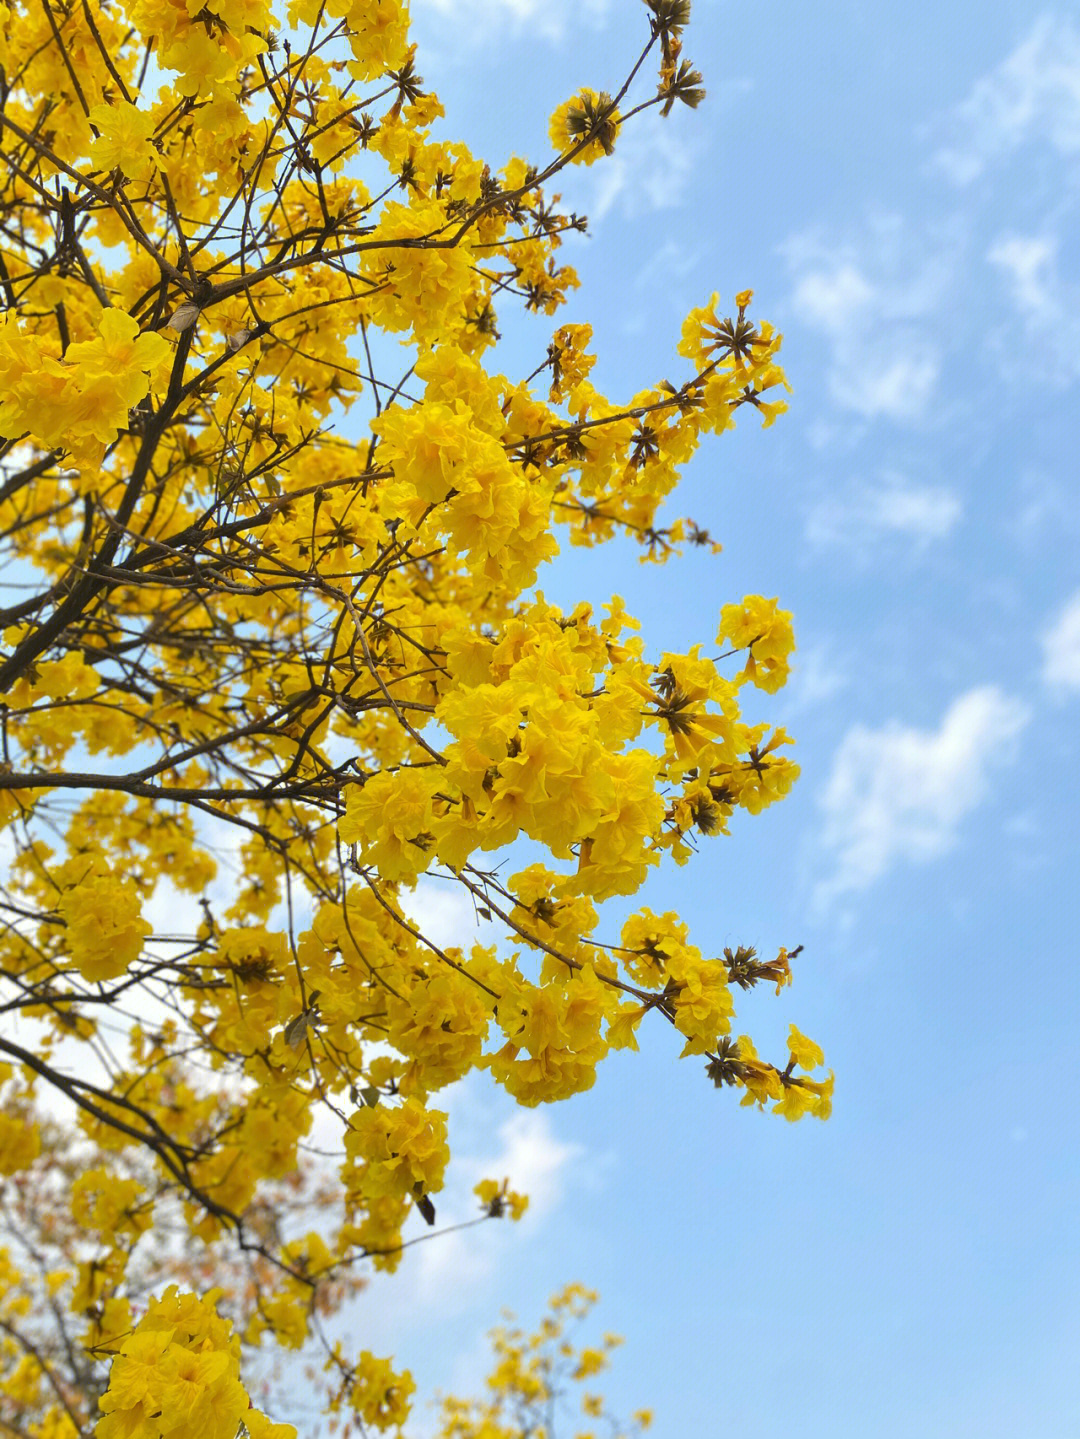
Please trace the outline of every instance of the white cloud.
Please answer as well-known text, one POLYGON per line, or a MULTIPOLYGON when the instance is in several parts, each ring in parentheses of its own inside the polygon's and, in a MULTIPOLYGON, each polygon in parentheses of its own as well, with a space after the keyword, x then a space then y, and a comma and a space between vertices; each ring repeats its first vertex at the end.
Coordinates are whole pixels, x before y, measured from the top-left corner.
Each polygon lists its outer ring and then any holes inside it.
POLYGON ((632 284, 636 290, 667 284, 673 278, 684 278, 689 275, 699 261, 701 252, 697 249, 687 250, 685 246, 673 240, 668 240, 653 253, 640 267, 633 277, 632 284))
POLYGON ((818 231, 792 236, 781 248, 793 277, 792 309, 801 320, 824 333, 832 345, 827 377, 830 393, 839 406, 870 419, 885 417, 900 421, 917 421, 928 410, 942 366, 934 319, 950 289, 958 262, 957 237, 949 234, 927 237, 914 235, 897 216, 878 215, 867 221, 868 236, 855 243, 818 231))
POLYGON ((1006 272, 1011 279, 1015 301, 1018 306, 1030 310, 1040 310, 1046 307, 1050 298, 1050 272, 1056 259, 1057 241, 1044 238, 1012 236, 997 242, 988 253, 988 260, 1006 272))
POLYGON ((417 1312, 461 1315, 476 1307, 478 1300, 498 1304, 497 1279, 510 1254, 519 1254, 523 1246, 544 1245, 550 1220, 564 1202, 568 1189, 580 1180, 582 1146, 559 1139, 549 1115, 541 1110, 523 1110, 487 1077, 474 1074, 436 1095, 433 1107, 446 1111, 453 1159, 447 1171, 447 1187, 435 1196, 436 1224, 434 1231, 412 1221, 404 1237, 414 1241, 392 1282, 376 1275, 369 1288, 350 1305, 350 1328, 378 1332, 387 1346, 414 1329, 417 1312), (472 1188, 483 1178, 509 1179, 512 1189, 529 1194, 530 1205, 523 1219, 515 1224, 507 1218, 455 1229, 479 1218, 479 1205, 472 1188))
MULTIPOLYGON (((559 175, 559 187, 564 196, 564 208, 571 207, 587 215, 592 229, 615 209, 627 218, 676 207, 707 167, 705 157, 707 139, 682 107, 677 107, 669 117, 659 117, 654 111, 634 117, 619 133, 612 156, 600 158, 590 166, 570 167, 559 175)), ((751 79, 737 76, 710 88, 709 106, 714 122, 742 101, 754 89, 751 79)), ((662 250, 682 257, 683 247, 668 241, 662 250)))
POLYGON ((1059 692, 1080 692, 1080 589, 1066 603, 1054 622, 1042 636, 1043 661, 1042 678, 1049 687, 1059 692))
POLYGON ((922 730, 893 721, 876 730, 859 724, 848 732, 835 756, 832 773, 820 801, 825 820, 822 841, 836 861, 832 876, 817 886, 815 900, 823 910, 840 894, 865 889, 899 862, 924 863, 944 853, 956 843, 960 823, 987 797, 992 769, 1013 759, 1017 739, 1031 718, 1029 707, 991 685, 966 691, 950 707, 936 730, 922 730))
POLYGON ((572 177, 561 177, 563 189, 586 214, 594 227, 617 207, 627 217, 675 207, 699 171, 698 161, 703 142, 682 132, 677 119, 658 120, 652 115, 644 115, 629 123, 618 137, 613 154, 599 158, 589 169, 579 168, 572 177))
POLYGON ((478 914, 478 905, 464 888, 449 880, 441 883, 431 879, 421 879, 414 891, 401 893, 400 900, 405 915, 426 937, 441 948, 459 947, 469 951, 473 943, 492 943, 494 932, 490 924, 478 914))
POLYGON ((816 645, 809 648, 799 647, 792 665, 792 677, 787 688, 788 704, 792 711, 799 711, 811 708, 830 699, 849 684, 849 677, 845 670, 832 660, 825 645, 816 645))
POLYGON ((557 1139, 548 1111, 522 1109, 503 1089, 484 1076, 474 1074, 439 1093, 439 1107, 447 1110, 455 1158, 447 1177, 453 1182, 453 1194, 465 1197, 466 1207, 473 1208, 472 1188, 481 1178, 509 1178, 512 1188, 530 1195, 527 1226, 548 1216, 563 1200, 567 1165, 583 1152, 580 1146, 557 1139))
POLYGON ((1080 517, 1076 509, 1074 489, 1066 474, 1029 466, 1022 471, 1018 479, 1016 508, 1002 517, 1008 532, 1016 541, 1030 551, 1041 550, 1051 534, 1058 542, 1062 537, 1080 535, 1080 517))
POLYGON ((851 262, 841 262, 833 270, 815 270, 804 276, 795 287, 794 302, 805 318, 834 334, 844 335, 867 314, 875 298, 875 290, 851 262))
POLYGON ((967 97, 953 111, 949 121, 950 139, 935 153, 934 164, 957 184, 966 185, 981 175, 990 163, 1007 155, 1032 140, 1044 140, 1062 155, 1080 154, 1080 33, 1070 21, 1043 13, 1029 34, 999 66, 977 81, 967 97))
POLYGON ((908 353, 893 355, 888 347, 873 344, 867 348, 864 358, 870 362, 865 368, 849 370, 842 388, 834 386, 849 407, 869 419, 881 415, 900 420, 914 420, 924 413, 940 372, 940 365, 936 354, 915 352, 922 347, 914 334, 897 339, 902 346, 910 347, 908 353))
POLYGON ((580 1145, 560 1141, 555 1135, 548 1115, 538 1110, 519 1110, 500 1126, 498 1132, 499 1147, 496 1152, 473 1161, 478 1177, 510 1177, 513 1187, 530 1196, 530 1213, 536 1218, 544 1217, 556 1208, 562 1199, 565 1187, 565 1170, 570 1161, 584 1152, 580 1145))
MULTIPOLYGON (((583 1152, 579 1145, 559 1141, 546 1114, 536 1111, 518 1111, 497 1128, 497 1143, 483 1154, 454 1156, 452 1175, 453 1187, 445 1196, 436 1196, 439 1226, 452 1224, 476 1217, 478 1204, 471 1188, 483 1178, 509 1179, 512 1190, 529 1195, 529 1210, 521 1223, 533 1228, 558 1207, 564 1195, 567 1165, 583 1152)), ((500 1246, 476 1243, 471 1230, 441 1235, 435 1243, 421 1245, 415 1281, 424 1304, 437 1304, 464 1285, 474 1284, 490 1275, 498 1264, 500 1246)), ((455 1128, 453 1110, 450 1125, 455 1128)), ((508 1228, 512 1221, 502 1221, 508 1228)))
POLYGON ((900 538, 912 542, 917 550, 925 549, 931 542, 945 538, 956 525, 962 514, 961 501, 950 491, 941 487, 908 483, 898 474, 890 473, 877 483, 859 485, 844 495, 831 495, 817 503, 807 515, 806 536, 809 542, 820 547, 851 546, 863 553, 884 538, 900 538))
MULTIPOLYGON (((1026 341, 1037 346, 1044 360, 1043 373, 1047 382, 1061 387, 1080 377, 1080 286, 1062 278, 1057 265, 1059 242, 1056 236, 1030 236, 1010 235, 1000 238, 988 251, 987 258, 1004 276, 1026 341)), ((1012 321, 999 331, 996 340, 1003 368, 1010 375, 1014 372, 1017 343, 1016 323, 1012 321)))

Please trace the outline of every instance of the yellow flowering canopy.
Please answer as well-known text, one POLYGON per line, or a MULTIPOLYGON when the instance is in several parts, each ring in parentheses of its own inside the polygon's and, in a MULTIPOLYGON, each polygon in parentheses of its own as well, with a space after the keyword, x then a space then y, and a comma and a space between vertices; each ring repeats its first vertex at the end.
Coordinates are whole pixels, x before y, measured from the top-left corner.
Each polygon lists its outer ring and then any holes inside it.
MULTIPOLYGON (((681 334, 682 376, 613 402, 593 387, 590 326, 547 324, 578 279, 559 251, 584 218, 561 212, 549 184, 567 164, 604 164, 627 126, 702 100, 701 78, 681 56, 689 0, 645 0, 643 46, 617 91, 580 90, 552 115, 553 158, 479 160, 444 131, 440 101, 425 87, 398 0, 12 0, 0 5, 0 514, 10 598, 0 614, 0 817, 6 842, 0 941, 0 1170, 32 1228, 56 1211, 35 1252, 58 1260, 39 1270, 0 1249, 0 1403, 33 1435, 167 1436, 291 1433, 248 1407, 241 1360, 262 1342, 298 1349, 347 1292, 361 1262, 392 1271, 412 1211, 434 1223, 451 1140, 438 1091, 479 1069, 528 1106, 587 1090, 609 1048, 636 1046, 641 1023, 669 1023, 714 1082, 790 1118, 829 1112, 821 1050, 799 1032, 775 1065, 733 1032, 733 988, 790 982, 789 953, 703 955, 676 915, 626 909, 653 869, 785 795, 797 774, 785 731, 741 710, 747 687, 777 691, 793 648, 791 616, 762 595, 724 605, 716 632, 686 654, 649 652, 623 602, 561 610, 535 586, 562 544, 588 547, 628 534, 655 563, 708 534, 660 511, 701 439, 755 410, 767 427, 783 410, 779 334, 751 315, 750 290, 691 312, 681 334), (440 948, 410 914, 419 882, 456 887, 489 925, 472 947, 440 948), (496 305, 542 316, 538 365, 526 380, 498 373, 496 305), (337 1159, 302 1181, 297 1151, 316 1123, 336 1135, 337 1159), (187 1258, 138 1258, 179 1228, 187 1258), (306 1238, 281 1215, 320 1216, 306 1238), (64 1352, 83 1354, 89 1367, 65 1378, 64 1352)), ((396 1427, 408 1412, 409 1381, 368 1353, 332 1357, 343 1403, 375 1427, 396 1427)), ((481 1216, 521 1215, 526 1199, 495 1177, 477 1187, 481 1216)))

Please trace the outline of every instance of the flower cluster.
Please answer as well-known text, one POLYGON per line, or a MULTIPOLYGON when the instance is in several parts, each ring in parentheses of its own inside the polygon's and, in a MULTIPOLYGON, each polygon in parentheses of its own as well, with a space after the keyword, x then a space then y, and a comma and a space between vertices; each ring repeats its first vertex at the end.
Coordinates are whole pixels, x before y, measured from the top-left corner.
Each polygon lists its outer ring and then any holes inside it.
MULTIPOLYGON (((492 167, 454 137, 421 74, 402 0, 92 0, 76 5, 0 4, 4 99, 0 154, 0 528, 7 568, 27 586, 2 612, 0 822, 9 849, 0 940, 3 1012, 32 1021, 6 1045, 0 1171, 18 1187, 52 1173, 59 1263, 31 1284, 15 1273, 5 1327, 59 1314, 60 1340, 22 1355, 91 1352, 103 1439, 284 1434, 249 1406, 240 1364, 246 1346, 304 1347, 362 1265, 393 1271, 415 1222, 432 1224, 450 1161, 448 1118, 434 1097, 469 1074, 484 1073, 528 1107, 584 1092, 611 1048, 636 1049, 643 1024, 665 1026, 716 1082, 789 1118, 827 1114, 832 1086, 818 1048, 795 1030, 779 1064, 733 1033, 736 989, 790 982, 794 950, 708 952, 676 916, 625 905, 661 865, 684 862, 787 794, 798 774, 787 735, 764 707, 787 680, 795 638, 780 601, 752 594, 718 608, 718 655, 644 634, 622 599, 558 606, 544 595, 545 569, 562 547, 630 539, 644 562, 663 563, 688 544, 717 549, 705 529, 667 508, 701 441, 756 410, 767 428, 784 412, 780 333, 753 314, 751 291, 692 310, 681 332, 682 373, 613 398, 601 392, 591 326, 552 320, 579 281, 561 246, 586 225, 549 188, 569 164, 606 164, 629 126, 702 99, 700 77, 682 57, 686 0, 648 0, 646 44, 660 87, 640 103, 628 91, 582 88, 554 111, 545 171, 516 154, 492 167), (443 888, 488 927, 471 942, 440 945, 419 914, 418 885, 443 888), (527 311, 537 350, 523 380, 498 371, 500 310, 527 311), (152 1238, 182 1235, 184 1289, 137 1281, 152 1238), (32 1112, 40 1088, 58 1092, 74 1117, 62 1142, 32 1112), (312 1168, 320 1227, 279 1222, 312 1168), (226 1255, 245 1266, 226 1293, 203 1295, 226 1255)), ((21 1432, 64 1438, 89 1401, 0 1343, 0 1400, 12 1399, 21 1432)), ((412 1380, 369 1352, 331 1357, 339 1406, 365 1427, 398 1428, 407 1419, 412 1380)), ((539 1403, 555 1390, 533 1347, 506 1339, 486 1433, 501 1439, 510 1402, 539 1403)), ((476 1186, 482 1218, 522 1217, 528 1200, 505 1179, 476 1186)), ((577 1354, 571 1377, 590 1378, 605 1351, 577 1354)), ((555 1330, 583 1295, 558 1300, 555 1330)))
POLYGON ((213 1308, 214 1290, 201 1297, 181 1293, 174 1284, 158 1300, 151 1300, 146 1314, 120 1346, 110 1372, 109 1386, 99 1402, 104 1416, 94 1431, 100 1439, 183 1439, 197 1433, 211 1439, 234 1439, 242 1419, 250 1439, 297 1439, 292 1425, 274 1424, 252 1407, 239 1377, 240 1345, 213 1308))

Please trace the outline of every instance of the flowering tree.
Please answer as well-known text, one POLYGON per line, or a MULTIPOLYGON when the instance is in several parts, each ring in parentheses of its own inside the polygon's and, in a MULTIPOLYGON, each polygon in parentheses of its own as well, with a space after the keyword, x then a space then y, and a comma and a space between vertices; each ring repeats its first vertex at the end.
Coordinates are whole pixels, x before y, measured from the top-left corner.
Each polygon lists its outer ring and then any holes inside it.
MULTIPOLYGON (((602 906, 636 895, 652 869, 784 795, 796 776, 785 732, 740 711, 744 686, 779 690, 793 645, 789 614, 758 595, 722 607, 717 656, 648 652, 621 600, 561 612, 534 585, 561 540, 586 548, 630 534, 653 562, 709 535, 659 512, 703 434, 726 431, 740 407, 776 419, 779 334, 750 318, 748 289, 725 318, 715 295, 683 325, 684 377, 612 403, 590 383, 589 326, 545 327, 533 373, 514 381, 493 369, 498 305, 551 317, 578 280, 558 250, 585 219, 561 212, 548 184, 568 164, 604 162, 626 125, 702 100, 701 78, 681 55, 689 0, 646 0, 641 51, 615 93, 584 90, 556 108, 549 130, 556 156, 540 169, 515 156, 487 165, 441 133, 442 106, 421 80, 399 0, 220 0, 21 0, 1 5, 0 514, 11 600, 0 615, 0 816, 7 844, 0 943, 0 1167, 12 1226, 32 1248, 6 1247, 0 1337, 0 1420, 14 1432, 58 1439, 289 1433, 248 1404, 248 1351, 303 1347, 364 1265, 394 1270, 412 1211, 433 1225, 450 1149, 437 1091, 480 1068, 527 1106, 586 1090, 610 1047, 633 1047, 643 1021, 670 1023, 713 1081, 791 1119, 829 1111, 821 1050, 797 1031, 775 1065, 732 1032, 732 987, 789 983, 791 954, 703 956, 676 915, 636 909, 613 931, 602 906), (485 923, 484 943, 440 948, 414 915, 420 878, 463 891, 485 923), (340 1152, 307 1189, 297 1156, 316 1126, 340 1152), (660 71, 654 93, 632 98, 649 65, 660 71)), ((408 1376, 326 1344, 338 1402, 377 1428, 401 1423, 408 1376)), ((519 1215, 525 1200, 495 1178, 477 1188, 482 1216, 519 1215)))

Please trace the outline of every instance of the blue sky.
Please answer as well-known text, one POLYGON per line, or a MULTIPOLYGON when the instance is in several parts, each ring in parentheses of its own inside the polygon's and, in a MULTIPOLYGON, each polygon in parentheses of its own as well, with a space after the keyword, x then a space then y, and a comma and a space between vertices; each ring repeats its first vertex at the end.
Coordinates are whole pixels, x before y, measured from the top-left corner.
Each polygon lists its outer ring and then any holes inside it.
MULTIPOLYGON (((631 545, 566 554, 540 583, 560 603, 624 594, 653 652, 712 641, 721 604, 750 592, 778 595, 795 616, 799 666, 787 691, 760 698, 760 714, 794 733, 803 774, 791 798, 649 883, 643 902, 681 911, 705 954, 734 943, 804 945, 793 989, 744 1000, 739 1019, 775 1055, 792 1021, 822 1044, 837 1077, 834 1118, 795 1126, 736 1107, 658 1025, 637 1054, 612 1056, 589 1095, 525 1113, 477 1077, 449 1096, 458 1175, 439 1218, 465 1217, 476 1177, 505 1172, 533 1194, 532 1212, 517 1228, 486 1227, 420 1247, 394 1280, 374 1283, 351 1320, 356 1340, 411 1364, 422 1391, 475 1386, 484 1369, 483 1334, 506 1304, 531 1321, 561 1282, 577 1278, 602 1292, 596 1327, 626 1336, 605 1388, 621 1412, 652 1406, 658 1439, 727 1430, 749 1439, 1071 1439, 1080 1430, 1077 1109, 1071 1091, 1078 1047, 1077 759, 1080 710, 1080 410, 1080 8, 1007 3, 740 5, 696 0, 685 52, 704 73, 709 98, 696 113, 647 114, 607 162, 567 177, 563 198, 592 218, 592 237, 566 248, 583 286, 556 321, 499 315, 506 337, 497 368, 523 376, 542 358, 554 323, 584 319, 596 330, 597 384, 614 399, 684 370, 675 352, 682 316, 713 293, 755 288, 754 312, 782 329, 792 410, 764 434, 750 421, 699 451, 672 508, 709 527, 725 552, 641 567, 631 545)), ((548 159, 547 115, 580 85, 616 89, 647 31, 637 0, 413 0, 419 70, 448 109, 442 135, 463 138, 496 167, 512 152, 548 159)), ((421 896, 427 919, 448 938, 468 938, 467 916, 434 889, 421 896)))

